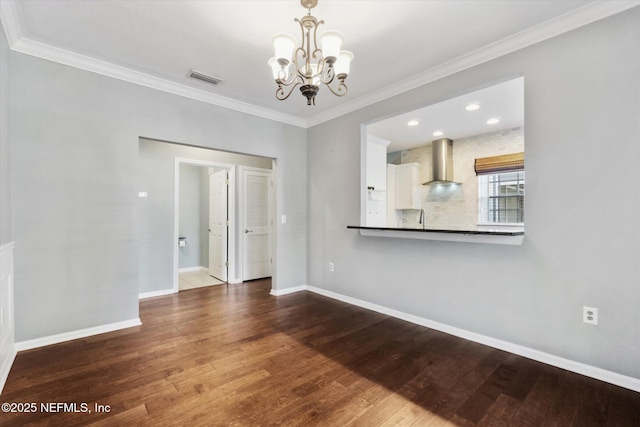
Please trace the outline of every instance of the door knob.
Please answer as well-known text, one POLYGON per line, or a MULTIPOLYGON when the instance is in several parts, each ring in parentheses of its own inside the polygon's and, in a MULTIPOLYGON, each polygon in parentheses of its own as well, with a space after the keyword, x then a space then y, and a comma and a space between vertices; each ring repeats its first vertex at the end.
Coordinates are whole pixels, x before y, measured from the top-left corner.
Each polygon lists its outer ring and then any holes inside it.
POLYGON ((211 229, 208 229, 208 232, 211 232, 211 229))
POLYGON ((253 230, 245 229, 245 233, 249 233, 254 231, 253 230))

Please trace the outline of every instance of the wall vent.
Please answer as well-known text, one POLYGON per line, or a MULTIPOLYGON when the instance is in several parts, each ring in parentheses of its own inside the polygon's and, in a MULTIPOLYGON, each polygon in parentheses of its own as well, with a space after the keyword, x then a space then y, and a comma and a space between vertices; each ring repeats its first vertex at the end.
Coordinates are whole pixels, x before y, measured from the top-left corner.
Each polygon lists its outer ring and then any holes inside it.
POLYGON ((224 81, 224 80, 217 77, 211 76, 198 71, 192 69, 192 70, 189 71, 188 77, 196 79, 215 85, 220 85, 225 82, 224 81))

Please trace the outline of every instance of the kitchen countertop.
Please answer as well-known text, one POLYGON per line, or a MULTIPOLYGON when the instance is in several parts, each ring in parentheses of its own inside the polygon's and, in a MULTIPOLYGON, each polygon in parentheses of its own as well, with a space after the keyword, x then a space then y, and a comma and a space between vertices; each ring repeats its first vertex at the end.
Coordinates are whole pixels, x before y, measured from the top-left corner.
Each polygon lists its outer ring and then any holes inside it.
POLYGON ((375 227, 363 226, 352 226, 348 225, 347 228, 350 229, 373 230, 384 230, 408 232, 429 233, 449 233, 456 234, 479 235, 506 236, 515 236, 524 235, 524 231, 508 231, 500 230, 502 231, 480 230, 450 230, 432 229, 410 228, 375 227))
POLYGON ((498 245, 522 245, 524 237, 524 231, 520 230, 516 231, 466 230, 451 230, 408 228, 374 227, 362 226, 347 226, 348 229, 358 229, 361 236, 405 239, 441 241, 469 243, 495 244, 498 245))

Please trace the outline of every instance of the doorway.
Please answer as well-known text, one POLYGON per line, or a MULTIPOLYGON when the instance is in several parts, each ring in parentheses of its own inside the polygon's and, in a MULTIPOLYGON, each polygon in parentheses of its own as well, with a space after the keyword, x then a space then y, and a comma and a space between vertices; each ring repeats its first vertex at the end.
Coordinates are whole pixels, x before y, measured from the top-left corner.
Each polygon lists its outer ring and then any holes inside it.
POLYGON ((236 245, 235 202, 235 165, 185 158, 175 158, 174 193, 174 241, 179 242, 174 247, 174 265, 173 292, 196 287, 225 283, 236 276, 235 249, 236 245), (192 214, 192 210, 186 210, 181 213, 181 200, 188 196, 187 190, 181 184, 180 179, 188 176, 183 172, 188 168, 201 170, 207 177, 202 185, 204 191, 200 190, 200 204, 207 208, 200 211, 199 229, 202 234, 198 243, 202 248, 199 265, 185 268, 179 265, 190 243, 188 237, 182 235, 187 228, 184 216, 192 214))
POLYGON ((273 191, 272 170, 239 166, 241 184, 240 216, 241 243, 242 265, 242 277, 244 281, 268 277, 272 276, 272 232, 274 221, 272 212, 273 200, 273 191))
MULTIPOLYGON (((271 171, 271 178, 274 182, 277 177, 277 163, 275 159, 253 155, 227 152, 213 149, 145 138, 140 138, 139 144, 138 209, 138 218, 140 239, 139 262, 139 282, 141 298, 170 294, 179 291, 179 249, 179 237, 185 237, 180 234, 178 204, 182 197, 179 193, 179 171, 187 166, 198 169, 208 178, 207 172, 211 167, 215 172, 225 168, 228 172, 228 214, 229 226, 227 250, 227 283, 232 284, 241 283, 243 279, 242 271, 243 255, 241 248, 244 229, 240 229, 242 222, 240 205, 243 193, 240 183, 242 179, 240 167, 271 171)), ((193 266, 204 267, 193 273, 202 273, 208 280, 208 257, 193 266)), ((207 232, 209 227, 208 220, 202 220, 203 235, 198 239, 203 246, 208 240, 207 232)), ((276 275, 276 256, 273 248, 268 248, 271 252, 270 258, 272 276, 276 275)), ((276 228, 272 221, 271 226, 271 245, 275 244, 276 228)), ((270 184, 271 200, 275 200, 275 187, 270 184)), ((272 201, 270 217, 275 218, 275 203, 272 201)), ((187 239, 187 249, 193 243, 187 239)))

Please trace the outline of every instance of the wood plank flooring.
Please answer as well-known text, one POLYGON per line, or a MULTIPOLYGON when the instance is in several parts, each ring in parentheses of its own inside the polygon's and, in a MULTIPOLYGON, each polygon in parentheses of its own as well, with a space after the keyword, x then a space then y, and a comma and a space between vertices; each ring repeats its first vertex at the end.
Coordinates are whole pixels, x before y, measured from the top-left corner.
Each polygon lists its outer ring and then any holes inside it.
POLYGON ((269 279, 237 285, 202 288, 140 301, 142 326, 20 353, 16 358, 0 402, 38 404, 33 413, 0 413, 0 426, 26 425, 69 426, 79 425, 220 426, 303 425, 324 426, 640 426, 640 394, 459 338, 306 292, 277 297, 269 296, 269 279), (80 411, 86 403, 88 412, 68 412, 74 407, 51 407, 61 412, 44 412, 39 404, 75 403, 80 411), (109 412, 96 412, 96 403, 109 408, 109 412))

